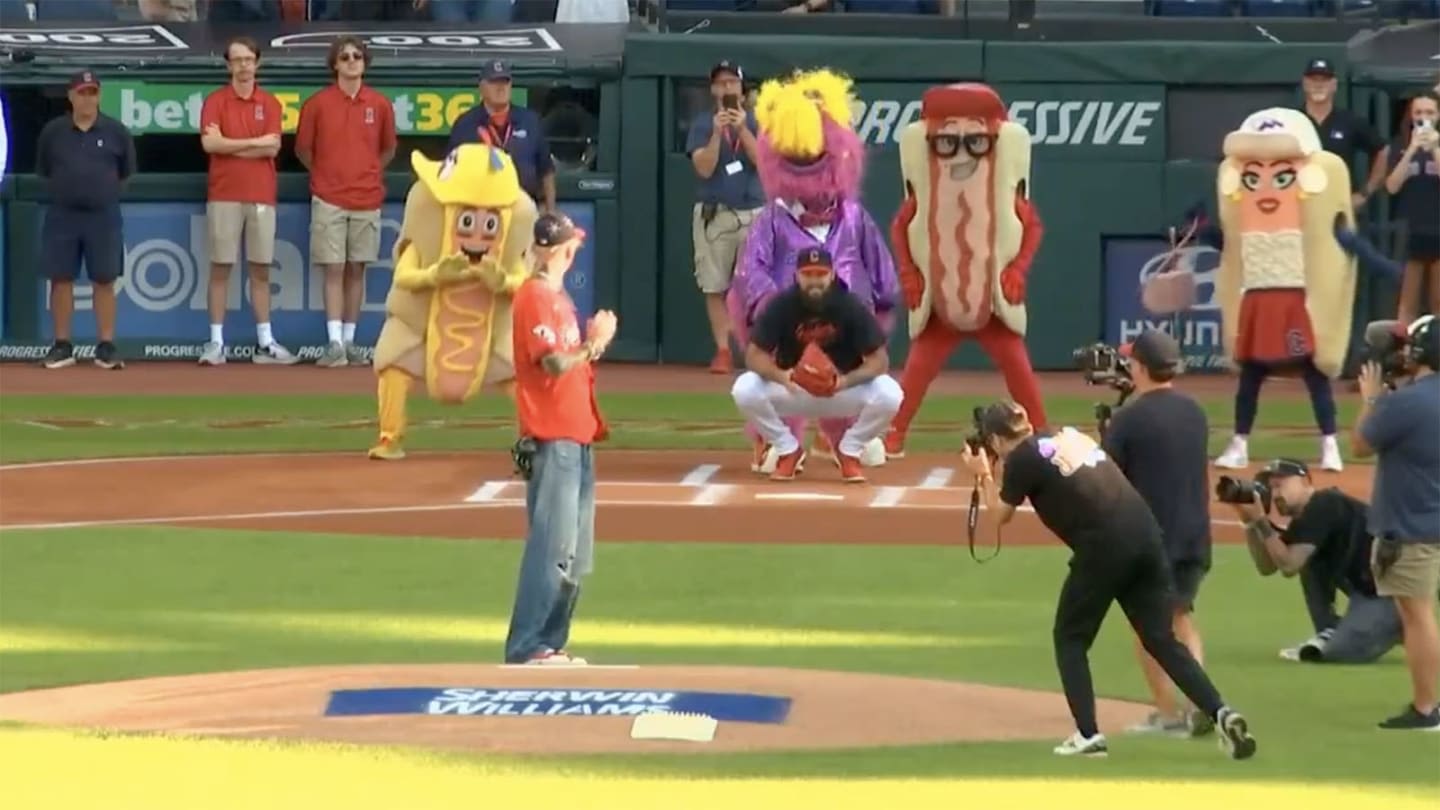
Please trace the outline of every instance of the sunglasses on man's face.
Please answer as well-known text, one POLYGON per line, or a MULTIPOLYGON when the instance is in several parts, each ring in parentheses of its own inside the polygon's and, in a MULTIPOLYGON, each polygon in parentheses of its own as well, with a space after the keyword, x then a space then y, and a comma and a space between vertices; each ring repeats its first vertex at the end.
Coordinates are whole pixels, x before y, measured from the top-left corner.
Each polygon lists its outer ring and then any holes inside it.
POLYGON ((337 59, 342 62, 359 61, 363 61, 364 57, 361 53, 353 51, 342 52, 337 59))
POLYGON ((987 133, 973 133, 962 136, 953 134, 943 134, 929 135, 927 139, 932 153, 936 156, 942 158, 951 158, 957 156, 962 146, 969 155, 979 158, 992 152, 995 137, 987 133))

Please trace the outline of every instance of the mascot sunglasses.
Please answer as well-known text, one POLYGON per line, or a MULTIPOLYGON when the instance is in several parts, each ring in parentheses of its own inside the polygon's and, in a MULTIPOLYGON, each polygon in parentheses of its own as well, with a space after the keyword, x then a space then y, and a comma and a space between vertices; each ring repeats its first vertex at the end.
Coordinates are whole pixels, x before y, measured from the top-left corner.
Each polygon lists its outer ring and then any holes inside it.
POLYGON ((994 146, 995 136, 985 133, 974 133, 963 136, 943 133, 927 135, 926 139, 933 154, 940 158, 950 158, 956 156, 963 145, 966 152, 975 157, 979 157, 989 154, 994 146))

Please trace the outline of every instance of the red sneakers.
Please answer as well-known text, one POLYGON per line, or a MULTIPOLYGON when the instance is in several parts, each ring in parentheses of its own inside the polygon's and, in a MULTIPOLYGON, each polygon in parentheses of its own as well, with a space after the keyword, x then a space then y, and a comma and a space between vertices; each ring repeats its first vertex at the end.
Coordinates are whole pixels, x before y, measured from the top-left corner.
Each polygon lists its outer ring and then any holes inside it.
POLYGON ((904 458, 905 454, 904 448, 905 434, 892 427, 886 434, 884 438, 884 443, 885 453, 887 458, 896 459, 904 458))
POLYGON ((719 350, 714 356, 709 367, 709 372, 716 375, 730 374, 733 369, 732 353, 728 347, 719 350))
POLYGON ((802 446, 795 450, 778 458, 774 472, 770 476, 772 480, 782 481, 794 479, 803 469, 803 464, 806 458, 806 452, 802 446))
POLYGON ((849 483, 862 483, 866 481, 861 462, 859 457, 837 452, 836 456, 842 481, 849 483))

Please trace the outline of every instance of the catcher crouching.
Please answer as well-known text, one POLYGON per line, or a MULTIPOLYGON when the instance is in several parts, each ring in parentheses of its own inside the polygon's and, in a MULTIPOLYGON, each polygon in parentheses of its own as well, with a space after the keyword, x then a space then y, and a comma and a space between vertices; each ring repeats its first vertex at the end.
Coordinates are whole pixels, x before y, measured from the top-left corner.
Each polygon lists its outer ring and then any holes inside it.
POLYGON ((807 454, 784 420, 795 417, 854 420, 835 448, 842 480, 857 483, 865 481, 860 457, 866 444, 882 436, 903 401, 901 387, 888 373, 887 338, 877 318, 864 301, 836 283, 831 255, 822 248, 809 248, 798 252, 794 284, 768 302, 749 331, 746 353, 748 371, 738 377, 731 391, 736 406, 778 454, 772 480, 792 480, 802 469, 807 454))

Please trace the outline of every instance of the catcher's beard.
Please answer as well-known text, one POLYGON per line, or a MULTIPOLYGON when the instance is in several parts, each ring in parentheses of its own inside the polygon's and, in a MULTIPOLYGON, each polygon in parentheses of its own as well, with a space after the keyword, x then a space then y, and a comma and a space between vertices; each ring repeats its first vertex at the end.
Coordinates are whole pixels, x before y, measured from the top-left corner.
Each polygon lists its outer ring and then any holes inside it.
POLYGON ((825 301, 830 291, 829 287, 815 291, 808 289, 802 290, 801 301, 803 306, 806 310, 818 312, 824 309, 825 301))
POLYGON ((1303 234, 1296 229, 1274 232, 1246 232, 1241 234, 1240 243, 1242 270, 1242 285, 1243 289, 1305 287, 1303 234))

